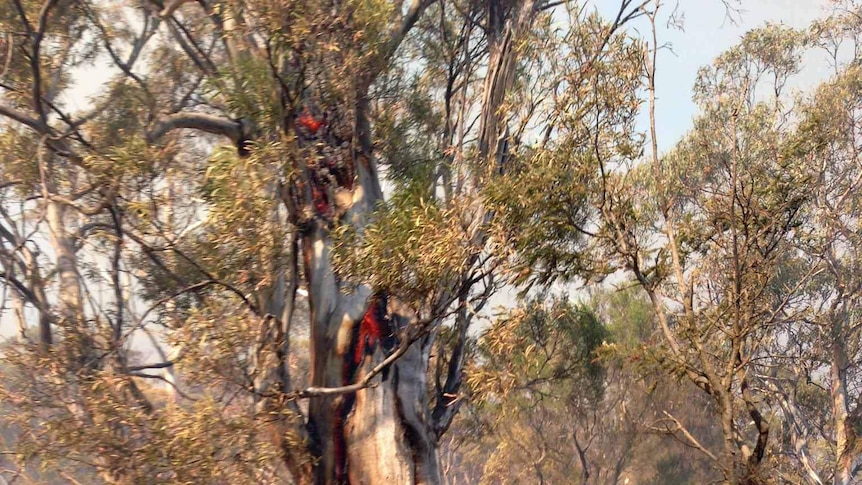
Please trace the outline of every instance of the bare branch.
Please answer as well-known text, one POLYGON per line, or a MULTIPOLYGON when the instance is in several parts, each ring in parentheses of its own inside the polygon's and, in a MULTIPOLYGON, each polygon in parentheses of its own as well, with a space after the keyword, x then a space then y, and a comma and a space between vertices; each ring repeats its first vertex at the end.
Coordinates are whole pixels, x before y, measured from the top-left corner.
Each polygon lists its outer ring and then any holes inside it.
POLYGON ((151 143, 156 141, 169 132, 176 129, 192 129, 223 136, 228 138, 236 144, 241 140, 243 133, 243 127, 241 122, 236 120, 200 113, 177 113, 158 120, 153 127, 147 134, 147 141, 151 143))
POLYGON ((142 326, 145 320, 151 312, 160 306, 184 294, 191 292, 195 292, 210 286, 220 286, 237 295, 251 312, 258 316, 275 318, 270 315, 261 315, 259 309, 240 290, 226 282, 210 279, 186 287, 172 294, 157 301, 146 310, 138 319, 138 327, 142 326))
POLYGON ((39 307, 39 303, 34 293, 22 282, 9 273, 0 271, 0 279, 4 280, 15 289, 16 292, 29 302, 38 308, 39 307))
POLYGON ((214 76, 218 73, 218 69, 209 57, 198 45, 194 40, 190 32, 175 18, 172 16, 166 21, 172 34, 179 45, 200 70, 208 75, 214 76))
POLYGON ((153 379, 162 381, 168 384, 173 387, 176 393, 182 397, 190 401, 195 401, 197 400, 186 394, 174 383, 164 377, 160 375, 156 375, 143 373, 139 372, 132 372, 127 375, 134 377, 149 379, 153 379))
POLYGON ((667 426, 663 429, 653 428, 654 430, 664 432, 674 436, 676 432, 681 432, 687 441, 688 445, 698 450, 707 456, 716 463, 720 463, 717 457, 710 451, 703 446, 682 424, 677 418, 665 411, 663 413, 669 421, 673 422, 675 426, 674 428, 667 426))
POLYGON ((60 136, 56 136, 55 131, 46 123, 31 117, 13 108, 0 104, 0 117, 6 117, 22 124, 33 130, 44 137, 46 145, 57 154, 68 158, 74 163, 78 164, 82 161, 82 157, 76 153, 67 139, 60 136))
POLYGON ((89 18, 100 32, 102 39, 102 43, 115 65, 121 69, 125 75, 134 80, 144 91, 148 97, 153 98, 145 81, 139 76, 132 71, 134 64, 147 41, 154 35, 158 27, 159 19, 151 23, 149 14, 144 9, 145 15, 141 36, 135 40, 131 52, 127 61, 125 62, 120 58, 110 41, 110 37, 106 28, 99 18, 97 14, 86 1, 77 2, 84 8, 89 18))
POLYGON ((370 84, 379 72, 384 69, 389 60, 401 44, 406 36, 422 15, 427 8, 439 0, 412 0, 405 14, 400 7, 400 2, 396 7, 396 14, 390 32, 390 38, 387 44, 382 50, 376 60, 376 64, 369 72, 366 83, 370 84))
POLYGON ((173 367, 175 363, 172 361, 167 361, 169 362, 164 362, 152 364, 143 365, 135 366, 128 366, 127 369, 130 372, 134 372, 143 370, 156 369, 161 369, 173 367))
POLYGON ((289 394, 289 397, 298 398, 302 399, 321 396, 330 396, 354 393, 369 386, 373 378, 385 370, 407 352, 414 341, 419 339, 418 338, 406 340, 391 354, 355 383, 350 385, 332 388, 320 387, 309 387, 303 390, 289 394))
POLYGON ((8 118, 25 125, 37 132, 41 134, 46 134, 51 131, 50 127, 46 124, 34 118, 32 118, 21 112, 13 108, 0 104, 0 115, 8 118))

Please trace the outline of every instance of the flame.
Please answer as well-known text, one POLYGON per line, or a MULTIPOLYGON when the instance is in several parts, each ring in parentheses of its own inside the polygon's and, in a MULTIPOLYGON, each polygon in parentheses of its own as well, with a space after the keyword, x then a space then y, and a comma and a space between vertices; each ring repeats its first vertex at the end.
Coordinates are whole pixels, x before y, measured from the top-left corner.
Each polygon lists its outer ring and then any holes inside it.
POLYGON ((306 128, 314 135, 323 125, 323 121, 315 118, 309 113, 303 113, 298 119, 298 123, 306 128))

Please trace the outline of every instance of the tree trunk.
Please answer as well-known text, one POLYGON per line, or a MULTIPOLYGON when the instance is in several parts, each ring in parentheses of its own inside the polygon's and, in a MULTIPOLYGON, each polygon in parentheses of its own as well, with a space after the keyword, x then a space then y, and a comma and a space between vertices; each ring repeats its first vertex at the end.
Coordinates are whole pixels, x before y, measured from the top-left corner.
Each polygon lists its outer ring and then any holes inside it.
POLYGON ((514 82, 518 58, 515 46, 518 39, 527 29, 534 16, 536 10, 537 0, 521 0, 511 5, 511 11, 507 11, 503 1, 493 0, 488 3, 488 40, 489 62, 483 92, 482 111, 480 119, 478 146, 480 157, 490 162, 494 162, 497 169, 502 170, 502 164, 507 153, 508 135, 508 127, 506 121, 506 114, 502 112, 506 96, 514 82))
MULTIPOLYGON (((372 386, 354 393, 314 397, 310 401, 308 426, 313 454, 318 458, 313 475, 315 483, 399 484, 404 483, 440 483, 435 440, 427 419, 426 376, 431 339, 425 336, 413 344, 401 358, 374 380, 372 386)), ((395 349, 411 320, 393 304, 387 306, 385 295, 373 295, 369 287, 348 288, 340 282, 331 265, 331 241, 327 229, 316 224, 305 232, 302 239, 303 260, 308 287, 311 316, 311 386, 333 388, 355 383, 395 349), (365 325, 375 325, 374 331, 364 332, 365 325)), ((361 233, 374 206, 383 197, 371 158, 360 154, 356 161, 357 179, 352 205, 345 216, 361 233)))
POLYGON ((46 219, 49 229, 50 240, 57 262, 58 289, 57 324, 63 331, 67 351, 69 352, 70 364, 80 368, 98 366, 94 346, 93 333, 87 331, 84 309, 82 286, 78 267, 74 236, 68 232, 66 221, 66 208, 62 202, 47 200, 46 219))
MULTIPOLYGON (((848 485, 853 483, 855 473, 862 464, 862 456, 858 442, 857 430, 859 425, 857 413, 849 413, 847 390, 847 375, 848 361, 841 337, 845 333, 840 331, 834 331, 834 335, 831 352, 830 370, 832 409, 836 440, 836 462, 833 483, 835 485, 848 485)), ((834 325, 838 328, 844 327, 842 322, 835 322, 834 325)))
MULTIPOLYGON (((378 386, 365 389, 357 393, 354 404, 354 413, 347 421, 345 430, 348 446, 349 483, 405 483, 434 484, 441 483, 437 460, 436 446, 433 433, 425 417, 425 380, 431 339, 427 336, 413 345, 383 376, 378 386)), ((378 347, 366 361, 375 362, 385 357, 378 347)), ((361 367, 358 378, 365 374, 369 366, 361 367)), ((396 315, 393 319, 397 321, 402 318, 396 315)))
POLYGON ((46 219, 48 223, 52 247, 56 255, 59 284, 58 295, 60 304, 59 311, 62 324, 75 326, 83 323, 83 300, 79 278, 74 243, 74 237, 68 233, 64 219, 65 207, 59 202, 49 200, 46 212, 46 219))

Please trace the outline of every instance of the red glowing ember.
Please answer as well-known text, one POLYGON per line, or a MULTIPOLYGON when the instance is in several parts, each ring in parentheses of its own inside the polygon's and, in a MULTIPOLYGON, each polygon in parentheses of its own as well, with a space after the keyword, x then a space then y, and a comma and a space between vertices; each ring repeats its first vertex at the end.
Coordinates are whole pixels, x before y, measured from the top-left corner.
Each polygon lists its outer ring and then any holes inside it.
POLYGON ((298 123, 306 128, 314 135, 323 125, 323 121, 315 118, 308 113, 303 113, 298 119, 298 123))

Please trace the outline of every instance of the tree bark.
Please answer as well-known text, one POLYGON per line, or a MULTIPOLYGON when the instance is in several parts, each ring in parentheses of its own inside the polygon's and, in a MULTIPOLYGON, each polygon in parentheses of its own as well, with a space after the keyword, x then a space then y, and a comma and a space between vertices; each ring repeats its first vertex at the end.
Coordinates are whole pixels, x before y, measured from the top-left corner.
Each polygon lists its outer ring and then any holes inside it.
POLYGON ((496 0, 488 2, 488 39, 489 61, 483 93, 482 111, 480 121, 478 146, 480 158, 496 162, 496 167, 500 170, 506 153, 506 146, 508 142, 508 130, 503 109, 506 95, 510 90, 514 81, 518 58, 514 43, 528 27, 535 13, 538 0, 523 0, 515 2, 511 7, 511 11, 507 11, 503 1, 496 0))
MULTIPOLYGON (((424 337, 410 347, 403 356, 373 381, 373 385, 355 393, 314 397, 310 401, 308 423, 312 452, 317 458, 313 483, 353 483, 376 484, 403 483, 440 483, 435 441, 431 427, 427 422, 426 377, 430 338, 424 337)), ((412 319, 394 304, 385 305, 385 295, 373 295, 367 286, 347 287, 340 281, 331 265, 331 238, 323 224, 316 223, 302 235, 303 260, 308 287, 311 319, 311 385, 317 387, 339 387, 354 383, 385 358, 405 338, 412 319), (363 335, 362 326, 375 317, 379 339, 363 335)), ((356 158, 356 183, 351 206, 344 216, 360 233, 368 223, 371 212, 382 196, 373 160, 361 152, 356 158)))
MULTIPOLYGON (((832 358, 830 364, 831 401, 836 441, 836 461, 833 485, 848 485, 852 483, 856 472, 862 464, 862 456, 858 442, 857 430, 860 423, 858 413, 850 413, 847 392, 847 374, 848 360, 841 339, 843 332, 839 331, 834 331, 833 341, 831 350, 832 358)), ((836 327, 843 327, 843 323, 835 322, 836 327)))
POLYGON ((48 224, 51 244, 56 256, 59 285, 58 290, 60 324, 73 330, 84 323, 83 306, 83 299, 77 265, 74 236, 67 231, 65 220, 65 206, 59 201, 47 200, 46 219, 48 224))

